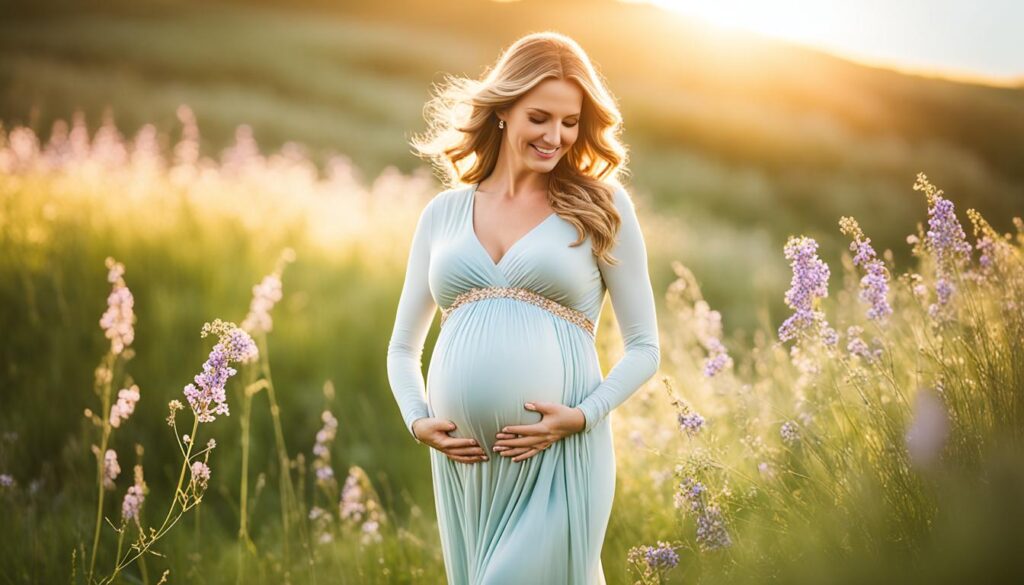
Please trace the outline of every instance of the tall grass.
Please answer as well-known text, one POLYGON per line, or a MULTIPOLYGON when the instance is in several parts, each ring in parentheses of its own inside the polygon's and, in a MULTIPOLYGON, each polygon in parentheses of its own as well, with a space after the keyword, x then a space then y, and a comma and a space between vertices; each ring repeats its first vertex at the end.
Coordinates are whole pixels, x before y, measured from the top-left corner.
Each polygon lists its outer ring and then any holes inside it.
MULTIPOLYGON (((364 190, 346 158, 333 158, 320 173, 297 143, 265 156, 246 127, 237 129, 235 144, 215 159, 200 155, 198 126, 188 107, 179 109, 182 135, 167 152, 151 125, 128 140, 108 121, 91 137, 81 118, 58 124, 46 144, 23 126, 0 132, 0 290, 7 341, 1 344, 5 408, 0 415, 0 493, 8 526, 1 532, 3 572, 19 583, 94 582, 418 583, 440 581, 444 572, 434 518, 428 462, 400 432, 400 419, 386 388, 379 348, 367 343, 390 321, 414 218, 434 188, 425 173, 404 177, 388 172, 364 190), (242 363, 223 394, 231 414, 201 424, 197 415, 185 442, 172 415, 173 442, 167 439, 167 403, 187 401, 185 387, 205 352, 192 333, 216 314, 236 318, 240 327, 220 325, 219 336, 250 336, 258 359, 242 363), (112 453, 135 453, 135 473, 123 475, 112 453), (209 426, 217 448, 196 441, 209 426), (92 380, 95 397, 82 390, 92 380)), ((907 240, 914 266, 897 268, 892 251, 873 248, 870 222, 842 216, 837 230, 852 246, 835 275, 811 237, 796 234, 776 251, 792 263, 791 289, 776 291, 793 314, 776 324, 761 307, 752 340, 724 333, 731 317, 709 305, 693 272, 677 261, 661 317, 665 371, 615 413, 618 491, 603 558, 609 583, 830 583, 961 581, 983 572, 1008 578, 1024 575, 1016 555, 1024 524, 1022 303, 1024 299, 1024 223, 1015 217, 1016 234, 998 234, 976 210, 969 210, 971 243, 949 198, 920 174, 915 184, 923 222, 907 240)), ((608 366, 618 347, 605 336, 597 342, 608 366)))
POLYGON ((69 567, 76 582, 102 582, 124 577, 152 583, 154 562, 174 579, 273 583, 317 581, 317 566, 343 572, 345 582, 390 582, 390 577, 439 570, 435 523, 419 506, 430 487, 402 477, 422 476, 428 461, 366 457, 365 448, 387 453, 395 437, 367 434, 385 425, 392 397, 362 392, 366 369, 357 366, 367 352, 366 334, 393 310, 377 291, 394 288, 404 248, 397 236, 401 226, 382 219, 411 223, 429 191, 426 178, 384 173, 366 194, 356 182, 354 170, 342 156, 331 160, 323 177, 295 144, 269 156, 261 153, 245 127, 239 128, 237 144, 216 161, 199 155, 199 132, 190 110, 181 108, 182 135, 167 157, 152 126, 126 140, 110 122, 90 137, 79 115, 70 127, 60 122, 45 145, 25 127, 4 132, 0 141, 0 191, 3 197, 4 295, 24 312, 4 314, 7 328, 18 342, 3 347, 12 394, 2 423, 13 447, 4 456, 5 495, 15 526, 40 526, 40 533, 24 542, 5 534, 5 563, 20 580, 35 582, 67 581, 69 567), (167 412, 153 406, 162 400, 181 405, 187 363, 199 355, 192 343, 177 336, 182 324, 209 319, 209 313, 235 314, 259 354, 240 368, 239 383, 225 390, 233 416, 219 421, 218 450, 191 448, 204 424, 175 431, 176 445, 158 435, 167 412), (311 381, 323 386, 328 362, 335 378, 345 381, 341 460, 348 468, 343 489, 319 510, 339 510, 310 519, 314 482, 309 480, 306 450, 313 446, 314 423, 305 416, 311 381), (72 394, 71 408, 48 408, 58 389, 43 383, 33 395, 31 381, 49 362, 71 373, 84 371, 85 352, 41 349, 65 342, 55 324, 99 347, 103 334, 130 336, 115 355, 110 341, 103 367, 95 373, 98 403, 87 412, 88 429, 76 434, 74 418, 87 403, 72 394), (126 486, 105 453, 123 451, 125 443, 145 452, 150 472, 126 486), (107 310, 122 321, 98 327, 103 298, 95 292, 103 261, 91 260, 98 250, 114 251, 125 262, 107 266, 113 289, 107 310), (84 529, 84 478, 76 451, 88 450, 95 441, 93 523, 84 529), (284 358, 285 394, 271 373, 270 311, 280 302, 284 315, 275 328, 284 358), (145 513, 115 514, 110 494, 118 501, 139 497, 151 511, 160 500, 170 502, 166 517, 150 526, 145 513), (132 420, 111 433, 114 389, 143 388, 132 404, 132 420), (55 461, 46 441, 30 441, 40 422, 51 425, 53 442, 65 461, 55 461), (294 280, 307 288, 283 296, 284 265, 294 263, 294 280), (311 293, 317 301, 329 297, 362 307, 309 304, 311 293), (321 353, 309 353, 308 332, 325 341, 321 353), (137 385, 123 375, 128 357, 135 358, 137 385), (269 269, 246 297, 253 272, 269 269), (15 478, 41 473, 27 490, 15 478), (390 518, 412 514, 408 526, 395 527, 390 518), (421 559, 396 570, 395 556, 421 559), (66 517, 43 513, 54 501, 66 517), (366 253, 371 243, 380 254, 371 262, 366 253), (33 357, 22 348, 36 347, 45 355, 33 357), (61 475, 62 480, 46 479, 47 468, 61 475), (340 536, 333 545, 323 536, 334 531, 340 536), (125 265, 135 285, 124 285, 125 265), (54 555, 74 561, 54 566, 54 555), (232 524, 237 547, 228 547, 232 524), (171 470, 175 455, 184 463, 171 470), (373 465, 372 477, 360 464, 373 465), (361 286, 349 287, 354 274, 361 286))
MULTIPOLYGON (((784 248, 794 273, 786 299, 794 313, 776 329, 766 322, 750 348, 738 347, 735 365, 719 339, 723 317, 703 300, 697 280, 683 265, 676 264, 678 279, 667 291, 672 313, 665 317, 670 373, 629 406, 628 431, 636 444, 619 468, 630 477, 651 478, 662 496, 642 509, 660 519, 655 526, 659 544, 634 548, 633 563, 639 582, 778 583, 961 582, 983 573, 1002 583, 1024 576, 1018 549, 1024 530, 1024 360, 1024 222, 1015 217, 1016 234, 998 234, 977 210, 968 210, 975 242, 969 243, 951 200, 919 173, 915 183, 928 224, 907 238, 917 265, 897 275, 890 250, 879 257, 854 217, 842 217, 839 228, 850 240, 851 255, 844 255, 839 294, 829 295, 830 270, 810 237, 792 237, 784 248), (667 394, 675 416, 662 414, 667 394)), ((649 495, 646 487, 629 484, 628 501, 649 495)))

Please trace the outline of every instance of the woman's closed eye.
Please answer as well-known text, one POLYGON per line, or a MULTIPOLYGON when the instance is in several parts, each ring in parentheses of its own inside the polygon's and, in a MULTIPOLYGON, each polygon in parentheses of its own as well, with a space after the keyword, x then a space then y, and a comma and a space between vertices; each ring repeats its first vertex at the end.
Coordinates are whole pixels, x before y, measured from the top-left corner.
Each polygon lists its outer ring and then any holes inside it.
MULTIPOLYGON (((546 122, 543 120, 535 120, 531 118, 530 117, 529 121, 535 124, 540 124, 546 122)), ((568 128, 574 127, 579 123, 577 122, 578 123, 567 124, 566 127, 570 127, 568 128)))

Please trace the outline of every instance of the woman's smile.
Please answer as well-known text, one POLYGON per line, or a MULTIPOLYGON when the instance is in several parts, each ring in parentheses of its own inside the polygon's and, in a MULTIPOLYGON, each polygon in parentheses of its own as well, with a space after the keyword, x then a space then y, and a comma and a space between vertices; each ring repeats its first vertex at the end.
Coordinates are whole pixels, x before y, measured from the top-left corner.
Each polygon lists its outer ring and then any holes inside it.
POLYGON ((544 149, 540 146, 533 144, 529 144, 533 149, 541 158, 548 159, 552 158, 559 149, 557 147, 550 149, 544 149))

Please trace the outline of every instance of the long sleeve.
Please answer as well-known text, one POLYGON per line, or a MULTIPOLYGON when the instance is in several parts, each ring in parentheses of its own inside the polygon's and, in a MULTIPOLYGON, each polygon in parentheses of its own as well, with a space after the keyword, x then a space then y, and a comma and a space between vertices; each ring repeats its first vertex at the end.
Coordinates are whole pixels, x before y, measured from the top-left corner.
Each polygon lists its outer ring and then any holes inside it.
POLYGON ((653 291, 648 271, 646 248, 632 199, 622 187, 615 190, 615 203, 622 220, 616 244, 612 247, 612 256, 620 261, 615 267, 599 259, 598 265, 610 296, 624 344, 624 354, 597 388, 577 405, 584 413, 586 421, 584 432, 590 431, 612 410, 627 399, 657 372, 660 362, 660 347, 653 291))
POLYGON ((429 416, 421 358, 425 341, 437 307, 429 289, 428 276, 432 235, 433 205, 436 199, 429 202, 420 214, 412 241, 403 288, 398 304, 395 322, 388 347, 387 360, 387 371, 390 385, 409 433, 415 438, 411 423, 420 418, 429 416))

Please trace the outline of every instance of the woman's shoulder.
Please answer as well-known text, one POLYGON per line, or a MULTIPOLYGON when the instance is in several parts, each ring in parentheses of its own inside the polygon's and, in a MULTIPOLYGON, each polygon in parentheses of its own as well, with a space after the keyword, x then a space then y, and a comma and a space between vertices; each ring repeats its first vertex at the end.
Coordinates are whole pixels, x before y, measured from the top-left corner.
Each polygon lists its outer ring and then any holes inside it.
POLYGON ((612 189, 612 201, 616 208, 621 212, 626 210, 635 211, 635 203, 633 198, 626 186, 618 182, 614 182, 609 184, 612 189))
POLYGON ((443 189, 436 194, 428 201, 427 206, 433 208, 431 213, 438 214, 444 214, 452 212, 460 201, 462 201, 471 192, 473 186, 458 186, 443 189))

